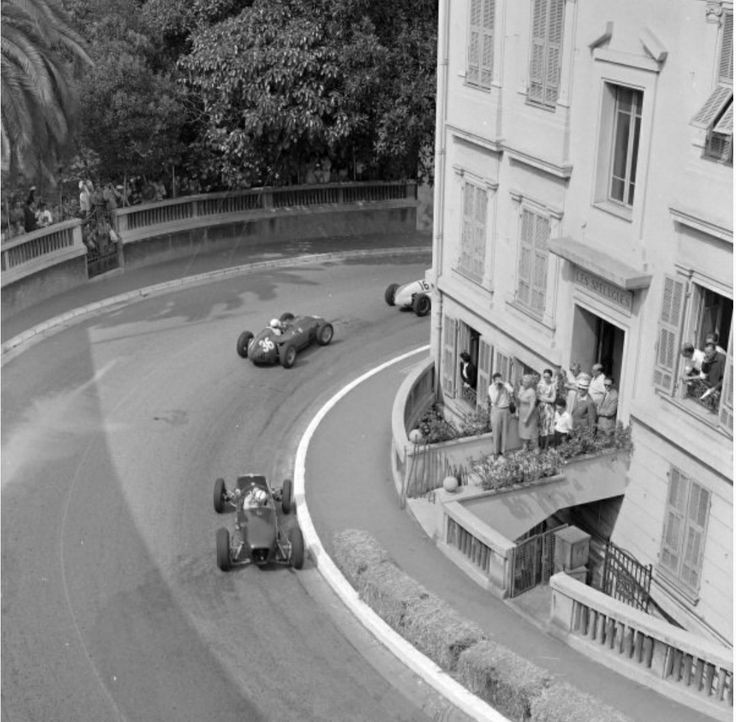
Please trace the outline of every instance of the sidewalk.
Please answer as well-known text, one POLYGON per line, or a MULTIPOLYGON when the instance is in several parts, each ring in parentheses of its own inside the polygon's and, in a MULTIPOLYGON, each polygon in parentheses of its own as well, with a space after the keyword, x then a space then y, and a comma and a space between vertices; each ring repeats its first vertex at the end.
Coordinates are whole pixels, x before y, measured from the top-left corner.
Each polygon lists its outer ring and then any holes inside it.
POLYGON ((499 600, 473 582, 440 552, 408 512, 400 510, 390 466, 390 415, 394 397, 403 378, 421 356, 414 356, 390 367, 366 380, 341 399, 317 427, 306 453, 306 499, 313 524, 327 553, 334 555, 332 540, 335 533, 348 528, 362 529, 373 535, 402 569, 425 587, 445 600, 468 619, 480 625, 492 639, 635 720, 666 720, 670 722, 696 722, 710 719, 606 668, 541 631, 523 616, 542 613, 539 605, 527 603, 523 594, 516 603, 499 600))

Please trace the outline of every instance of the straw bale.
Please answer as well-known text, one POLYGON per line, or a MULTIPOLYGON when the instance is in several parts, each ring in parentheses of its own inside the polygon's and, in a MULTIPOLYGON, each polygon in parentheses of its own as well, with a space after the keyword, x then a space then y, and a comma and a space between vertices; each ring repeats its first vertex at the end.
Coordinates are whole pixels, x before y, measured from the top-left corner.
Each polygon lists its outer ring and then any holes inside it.
POLYGON ((552 675, 501 645, 488 640, 483 640, 463 651, 458 660, 457 677, 466 688, 483 699, 505 716, 513 720, 529 720, 531 713, 531 703, 552 681, 552 675))
POLYGON ((463 618, 448 604, 436 596, 430 593, 428 597, 408 607, 403 618, 403 627, 399 631, 406 639, 445 670, 451 672, 455 670, 459 656, 464 650, 485 638, 485 634, 479 626, 463 618))
POLYGON ((531 704, 531 722, 634 722, 630 718, 602 703, 597 699, 580 691, 568 684, 560 682, 544 690, 531 704))
POLYGON ((336 533, 333 537, 334 553, 334 560, 338 567, 353 585, 357 588, 359 577, 369 568, 389 559, 388 554, 373 537, 366 531, 354 529, 348 529, 336 533))

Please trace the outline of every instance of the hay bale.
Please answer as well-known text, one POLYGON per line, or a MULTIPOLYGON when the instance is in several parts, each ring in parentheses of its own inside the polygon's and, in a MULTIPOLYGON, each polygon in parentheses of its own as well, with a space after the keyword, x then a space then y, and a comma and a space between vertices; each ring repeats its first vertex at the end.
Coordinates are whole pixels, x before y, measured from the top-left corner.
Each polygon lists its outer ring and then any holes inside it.
POLYGON ((357 588, 359 577, 369 568, 389 559, 388 554, 373 537, 367 531, 352 529, 348 529, 336 533, 333 537, 334 553, 334 561, 353 586, 357 588))
POLYGON ((473 693, 486 701, 501 713, 513 720, 528 720, 531 714, 531 704, 552 682, 552 675, 503 646, 488 640, 483 640, 463 651, 458 660, 457 675, 460 682, 473 693))
POLYGON ((402 628, 398 630, 407 640, 446 671, 452 672, 456 669, 458 660, 463 651, 486 638, 482 629, 477 625, 465 619, 449 605, 438 597, 430 593, 427 598, 409 606, 404 615, 402 628))
POLYGON ((531 722, 633 722, 630 718, 603 704, 597 699, 580 691, 568 684, 561 682, 551 686, 543 691, 531 704, 531 722))
POLYGON ((402 571, 393 563, 388 561, 371 566, 360 575, 357 588, 362 599, 385 621, 395 630, 401 633, 404 625, 404 616, 408 610, 423 600, 428 598, 430 594, 424 587, 402 571))

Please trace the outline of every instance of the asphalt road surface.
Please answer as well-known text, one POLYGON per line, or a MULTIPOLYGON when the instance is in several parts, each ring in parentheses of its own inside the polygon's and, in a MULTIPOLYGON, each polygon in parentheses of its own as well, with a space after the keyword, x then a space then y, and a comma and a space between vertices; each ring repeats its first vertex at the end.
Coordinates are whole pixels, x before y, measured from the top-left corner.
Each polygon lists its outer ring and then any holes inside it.
POLYGON ((308 561, 304 570, 243 568, 224 575, 215 565, 215 530, 225 522, 212 509, 213 480, 222 475, 231 485, 238 472, 266 473, 277 487, 290 472, 298 439, 316 410, 340 387, 376 364, 429 341, 429 321, 384 305, 385 285, 421 277, 427 264, 397 257, 269 270, 150 299, 100 315, 46 339, 4 365, 2 377, 2 718, 9 721, 201 720, 384 720, 457 719, 425 686, 352 627, 308 561), (333 344, 301 352, 293 369, 256 367, 236 355, 235 342, 242 329, 256 330, 284 311, 323 315, 335 325, 333 344))

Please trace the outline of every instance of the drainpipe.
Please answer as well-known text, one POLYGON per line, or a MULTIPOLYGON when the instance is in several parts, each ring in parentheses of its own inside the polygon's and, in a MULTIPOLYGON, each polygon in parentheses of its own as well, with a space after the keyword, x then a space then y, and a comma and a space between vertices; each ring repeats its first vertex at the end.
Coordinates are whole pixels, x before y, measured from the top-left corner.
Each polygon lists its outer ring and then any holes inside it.
POLYGON ((433 237, 431 281, 435 290, 432 311, 433 317, 432 326, 431 353, 435 362, 435 386, 434 391, 436 397, 440 387, 442 356, 442 316, 443 306, 442 297, 438 287, 443 265, 443 216, 445 195, 446 141, 445 127, 447 103, 447 88, 448 84, 450 0, 439 0, 438 14, 437 75, 435 136, 435 184, 433 218, 433 237))

